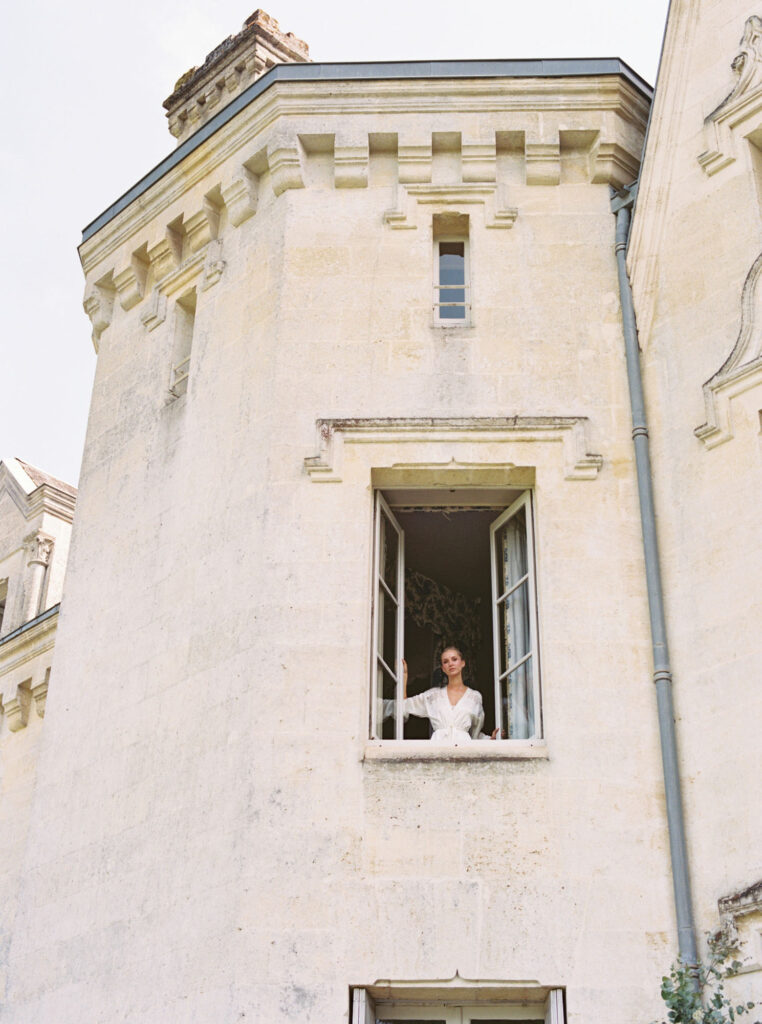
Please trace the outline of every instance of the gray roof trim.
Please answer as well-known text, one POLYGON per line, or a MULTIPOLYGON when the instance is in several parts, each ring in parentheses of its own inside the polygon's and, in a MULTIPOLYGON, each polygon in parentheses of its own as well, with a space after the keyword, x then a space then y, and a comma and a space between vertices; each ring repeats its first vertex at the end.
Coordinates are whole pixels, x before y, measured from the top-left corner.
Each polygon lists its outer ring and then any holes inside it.
POLYGON ((617 58, 590 59, 571 58, 563 59, 441 61, 277 64, 253 83, 151 170, 83 230, 82 243, 89 239, 242 110, 276 82, 312 82, 479 78, 529 78, 584 77, 619 75, 626 79, 650 101, 653 89, 625 63, 617 58))

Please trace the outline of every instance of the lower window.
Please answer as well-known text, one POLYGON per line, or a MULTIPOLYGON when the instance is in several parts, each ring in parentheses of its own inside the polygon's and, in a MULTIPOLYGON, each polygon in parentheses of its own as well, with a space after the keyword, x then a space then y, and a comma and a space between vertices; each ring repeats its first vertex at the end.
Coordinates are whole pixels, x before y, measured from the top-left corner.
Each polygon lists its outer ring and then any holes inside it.
POLYGON ((433 690, 448 683, 439 666, 443 652, 456 647, 465 661, 463 684, 480 694, 484 722, 453 733, 453 742, 480 738, 533 739, 541 735, 540 695, 537 632, 533 510, 532 491, 478 489, 417 491, 388 489, 376 492, 370 735, 376 739, 437 739, 445 734, 438 722, 421 714, 423 704, 430 705, 433 690), (428 701, 412 699, 429 693, 428 701))
POLYGON ((375 999, 369 989, 357 988, 352 991, 351 1024, 385 1024, 393 1022, 400 1024, 482 1024, 565 1024, 563 989, 538 990, 528 993, 529 999, 513 1002, 465 1001, 464 995, 452 993, 443 1002, 424 1002, 415 998, 375 999))

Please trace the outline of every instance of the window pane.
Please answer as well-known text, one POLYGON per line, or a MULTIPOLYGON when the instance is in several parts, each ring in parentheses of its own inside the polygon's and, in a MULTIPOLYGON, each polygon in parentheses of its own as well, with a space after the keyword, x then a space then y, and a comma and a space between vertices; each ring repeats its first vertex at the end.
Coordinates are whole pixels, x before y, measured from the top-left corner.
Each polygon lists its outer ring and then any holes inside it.
POLYGON ((466 314, 465 305, 460 306, 439 306, 439 319, 453 319, 464 320, 466 314))
POLYGON ((378 698, 377 721, 377 731, 382 739, 395 739, 396 687, 396 682, 393 676, 386 672, 382 666, 377 665, 377 692, 378 698))
POLYGON ((397 607, 379 583, 377 594, 378 606, 377 623, 378 627, 377 646, 378 653, 393 671, 397 671, 396 659, 397 655, 397 607))
MULTIPOLYGON (((383 513, 380 520, 381 535, 381 562, 383 579, 395 597, 399 599, 398 586, 398 562, 399 540, 397 532, 383 513)), ((382 647, 379 642, 379 649, 382 647)))
POLYGON ((533 658, 531 657, 512 672, 501 684, 501 701, 504 727, 510 739, 524 739, 532 737, 535 731, 534 724, 535 717, 533 683, 533 658))
POLYGON ((465 303, 465 289, 460 287, 448 287, 440 289, 440 303, 465 303))
POLYGON ((496 571, 498 583, 498 598, 513 586, 528 572, 526 524, 526 510, 522 506, 513 517, 500 528, 497 535, 496 555, 497 559, 496 571))

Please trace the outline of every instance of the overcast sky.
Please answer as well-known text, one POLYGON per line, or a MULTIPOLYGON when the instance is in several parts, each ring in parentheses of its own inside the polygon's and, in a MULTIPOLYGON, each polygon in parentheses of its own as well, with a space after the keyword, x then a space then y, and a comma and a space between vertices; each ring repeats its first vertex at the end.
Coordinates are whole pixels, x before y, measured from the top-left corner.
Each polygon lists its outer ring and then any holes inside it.
MULTIPOLYGON (((74 484, 78 479, 95 359, 88 320, 82 309, 83 279, 76 250, 82 228, 173 148, 161 105, 178 77, 226 37, 237 32, 254 7, 243 0, 130 0, 129 4, 50 0, 19 0, 5 9, 0 51, 5 109, 0 155, 0 174, 6 206, 6 253, 0 278, 0 331, 2 382, 0 401, 0 457, 17 456, 74 484)), ((343 0, 269 0, 265 9, 288 31, 307 41, 314 61, 571 57, 621 57, 652 84, 655 80, 668 0, 642 0, 636 5, 608 0, 468 0, 387 0, 383 3, 350 4, 343 0)))

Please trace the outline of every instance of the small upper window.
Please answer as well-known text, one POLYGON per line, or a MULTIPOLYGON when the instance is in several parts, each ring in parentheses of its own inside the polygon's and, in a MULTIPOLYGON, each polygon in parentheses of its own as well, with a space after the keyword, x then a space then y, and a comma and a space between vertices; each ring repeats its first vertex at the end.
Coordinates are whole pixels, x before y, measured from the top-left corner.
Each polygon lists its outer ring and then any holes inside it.
POLYGON ((188 387, 196 308, 196 292, 195 288, 177 300, 175 308, 173 347, 171 373, 169 390, 172 397, 177 398, 187 393, 188 387))
POLYGON ((461 215, 443 216, 434 217, 434 302, 435 322, 444 325, 456 326, 468 323, 470 319, 470 301, 468 225, 469 217, 461 215))

